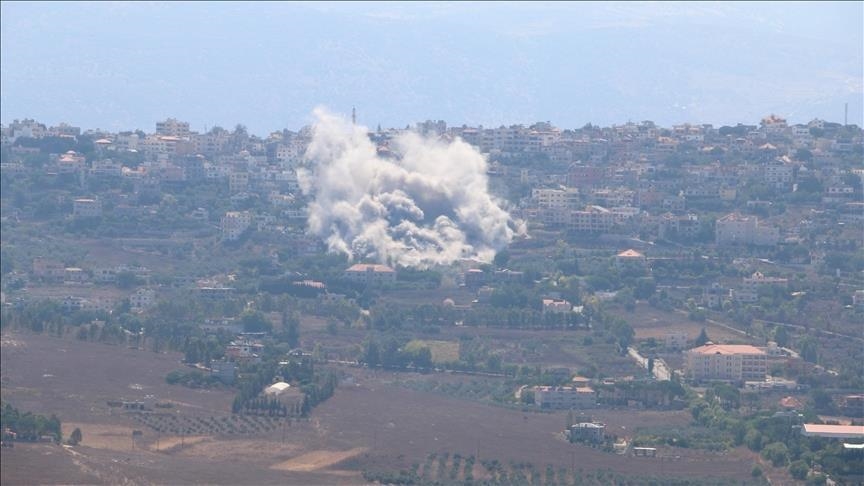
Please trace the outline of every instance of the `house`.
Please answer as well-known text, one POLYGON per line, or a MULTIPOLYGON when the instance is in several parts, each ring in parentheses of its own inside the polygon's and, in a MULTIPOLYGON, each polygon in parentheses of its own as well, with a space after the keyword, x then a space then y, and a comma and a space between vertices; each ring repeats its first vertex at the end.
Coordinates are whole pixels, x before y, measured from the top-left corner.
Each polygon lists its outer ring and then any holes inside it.
POLYGON ((647 262, 645 255, 633 249, 629 249, 618 253, 615 257, 615 265, 617 269, 632 268, 643 268, 646 266, 647 262))
POLYGON ((723 304, 725 297, 727 297, 729 293, 727 289, 721 286, 719 282, 713 282, 710 286, 703 289, 702 304, 709 309, 722 309, 723 304))
POLYGON ((713 380, 734 382, 753 381, 765 381, 767 370, 767 354, 759 348, 749 345, 721 345, 710 343, 687 351, 685 362, 686 377, 694 381, 713 380))
POLYGON ((64 282, 71 283, 82 283, 88 280, 88 276, 86 272, 82 269, 77 267, 68 267, 64 269, 64 282))
POLYGON ((345 270, 344 276, 346 280, 367 285, 378 285, 395 283, 396 279, 396 271, 389 266, 377 264, 355 264, 345 270))
POLYGON ((760 289, 770 287, 781 287, 785 288, 788 284, 787 278, 767 277, 757 271, 750 277, 743 278, 741 287, 732 293, 734 300, 744 303, 750 303, 758 301, 760 289))
POLYGON ((466 287, 471 288, 478 288, 482 286, 486 283, 486 276, 485 272, 481 269, 468 269, 464 274, 464 282, 466 287))
POLYGON ((229 385, 235 383, 237 366, 235 363, 226 361, 216 361, 211 363, 211 376, 215 377, 224 383, 229 385))
POLYGON ((542 315, 565 314, 572 312, 573 308, 572 304, 569 301, 561 299, 542 299, 542 315))
POLYGON ((264 390, 264 395, 272 397, 278 397, 288 391, 291 387, 291 385, 285 382, 280 381, 269 386, 264 390))
POLYGON ((101 217, 102 213, 102 204, 100 200, 87 198, 81 198, 73 200, 73 217, 80 218, 101 217))
POLYGON ((37 278, 46 281, 61 282, 65 277, 65 266, 60 262, 52 259, 40 258, 35 258, 33 261, 33 275, 37 278))

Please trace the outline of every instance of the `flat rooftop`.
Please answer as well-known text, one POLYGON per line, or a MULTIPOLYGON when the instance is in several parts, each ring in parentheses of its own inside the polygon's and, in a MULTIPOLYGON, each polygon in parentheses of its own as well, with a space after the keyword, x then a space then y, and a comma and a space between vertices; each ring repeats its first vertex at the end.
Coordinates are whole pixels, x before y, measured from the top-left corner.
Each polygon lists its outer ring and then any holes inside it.
POLYGON ((864 439, 864 425, 836 425, 814 424, 804 424, 802 428, 802 435, 811 436, 833 438, 847 438, 864 439))

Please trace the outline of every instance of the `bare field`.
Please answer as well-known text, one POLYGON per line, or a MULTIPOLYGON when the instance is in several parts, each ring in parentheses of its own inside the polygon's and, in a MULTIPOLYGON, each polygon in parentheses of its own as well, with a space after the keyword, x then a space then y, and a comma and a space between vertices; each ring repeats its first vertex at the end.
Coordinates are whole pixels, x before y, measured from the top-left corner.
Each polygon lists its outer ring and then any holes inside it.
MULTIPOLYGON (((42 449, 26 447, 3 453, 3 484, 52 484, 77 482, 111 484, 355 484, 362 483, 363 470, 399 470, 422 464, 433 453, 476 457, 475 477, 482 480, 487 472, 479 467, 479 459, 495 459, 503 463, 532 463, 536 467, 581 468, 587 471, 605 467, 627 475, 715 476, 745 480, 753 461, 735 450, 723 455, 683 449, 663 452, 680 456, 674 461, 617 456, 563 441, 562 433, 567 413, 523 412, 385 384, 407 375, 343 368, 354 377, 352 384, 340 386, 332 398, 315 409, 309 419, 289 422, 241 437, 207 434, 160 434, 136 421, 132 415, 107 408, 104 399, 133 398, 149 395, 179 403, 172 413, 193 416, 199 421, 230 420, 231 390, 203 392, 164 384, 164 374, 178 367, 178 356, 27 334, 4 335, 2 359, 3 399, 22 409, 57 415, 64 423, 64 434, 80 426, 84 442, 75 448, 45 445, 42 449), (131 430, 142 430, 133 447, 131 430)), ((628 436, 638 427, 681 427, 690 422, 686 412, 612 411, 591 411, 594 418, 607 422, 610 434, 628 436)))
POLYGON ((745 337, 728 329, 715 325, 710 322, 697 322, 689 320, 686 315, 676 312, 663 311, 644 303, 639 303, 633 312, 628 312, 622 309, 611 309, 610 313, 627 321, 634 329, 636 339, 656 338, 662 340, 668 332, 686 332, 689 339, 693 340, 698 336, 702 328, 706 328, 706 331, 711 339, 720 342, 733 342, 738 343, 748 341, 745 337))
POLYGON ((271 469, 290 471, 301 471, 305 472, 323 469, 358 455, 366 451, 368 449, 361 447, 343 451, 330 451, 322 450, 309 452, 283 462, 271 466, 271 469))

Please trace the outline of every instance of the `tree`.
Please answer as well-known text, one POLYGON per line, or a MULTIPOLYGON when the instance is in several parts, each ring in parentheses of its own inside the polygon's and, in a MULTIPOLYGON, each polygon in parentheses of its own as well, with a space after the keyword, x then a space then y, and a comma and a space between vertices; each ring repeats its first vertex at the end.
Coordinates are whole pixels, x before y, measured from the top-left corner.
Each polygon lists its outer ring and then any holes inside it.
POLYGON ((818 344, 816 340, 810 337, 808 337, 801 341, 801 349, 800 354, 802 358, 806 361, 813 363, 817 363, 818 359, 818 344))
POLYGON ((68 441, 69 444, 75 446, 73 445, 78 445, 83 439, 82 433, 80 429, 81 428, 75 428, 71 434, 68 441))
POLYGON ((700 333, 694 342, 695 347, 696 346, 702 346, 706 344, 706 343, 710 341, 710 339, 707 334, 706 328, 703 327, 700 333))
POLYGON ((257 311, 247 310, 242 313, 240 320, 243 326, 244 332, 268 332, 272 331, 272 324, 261 312, 257 311))
POLYGON ((793 478, 800 480, 805 480, 809 471, 809 467, 806 462, 802 460, 799 460, 792 463, 789 468, 789 471, 793 478))
POLYGON ((770 460, 775 467, 779 467, 784 466, 788 463, 789 455, 787 446, 781 442, 774 442, 764 447, 762 451, 762 455, 765 459, 770 460))
POLYGON ((282 327, 285 339, 289 346, 293 348, 297 347, 299 343, 299 316, 295 313, 290 313, 286 310, 282 315, 282 327))
POLYGON ((495 256, 493 262, 496 267, 502 268, 506 266, 510 259, 510 255, 509 251, 505 250, 500 250, 495 256))
POLYGON ((380 353, 378 345, 376 341, 369 340, 366 344, 366 348, 363 360, 369 368, 376 368, 380 363, 380 353))

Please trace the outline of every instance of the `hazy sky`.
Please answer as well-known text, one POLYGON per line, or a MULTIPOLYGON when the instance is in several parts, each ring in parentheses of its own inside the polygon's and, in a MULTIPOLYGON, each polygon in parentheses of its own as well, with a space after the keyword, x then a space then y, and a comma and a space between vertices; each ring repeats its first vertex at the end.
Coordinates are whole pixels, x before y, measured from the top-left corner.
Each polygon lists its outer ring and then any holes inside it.
POLYGON ((861 125, 864 84, 864 10, 862 2, 608 3, 332 3, 130 2, 126 3, 18 2, 0 2, 2 24, 0 102, 2 123, 29 116, 52 125, 64 121, 86 128, 153 130, 155 122, 170 116, 191 122, 193 130, 243 123, 259 136, 281 128, 297 129, 312 120, 312 108, 321 105, 346 114, 356 105, 360 123, 400 127, 427 119, 445 119, 450 125, 479 124, 487 126, 548 120, 561 127, 651 120, 664 125, 685 122, 722 124, 753 123, 772 112, 802 123, 815 117, 842 122, 844 103, 849 103, 849 122, 861 125))

